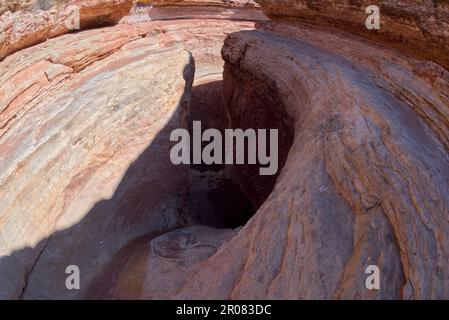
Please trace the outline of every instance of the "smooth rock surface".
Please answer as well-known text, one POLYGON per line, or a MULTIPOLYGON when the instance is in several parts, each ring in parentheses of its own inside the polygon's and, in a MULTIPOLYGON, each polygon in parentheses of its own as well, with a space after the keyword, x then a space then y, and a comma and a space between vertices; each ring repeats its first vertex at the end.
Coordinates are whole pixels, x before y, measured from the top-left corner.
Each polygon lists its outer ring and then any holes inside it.
MULTIPOLYGON (((329 32, 325 29, 272 22, 260 25, 261 30, 240 32, 228 36, 222 52, 226 62, 224 77, 226 105, 234 127, 257 126, 282 114, 295 132, 285 165, 273 191, 250 221, 214 255, 197 265, 185 275, 173 269, 169 260, 163 265, 173 273, 165 282, 164 289, 173 287, 172 291, 158 291, 160 284, 143 280, 161 269, 146 256, 134 256, 133 264, 141 266, 136 281, 146 285, 136 294, 124 280, 119 281, 115 293, 116 297, 195 299, 445 299, 449 296, 448 241, 449 231, 448 218, 449 210, 448 97, 449 76, 447 71, 435 63, 417 60, 342 32, 329 32), (381 271, 380 290, 367 290, 365 269, 370 265, 378 265, 381 271)), ((129 269, 118 273, 120 279, 129 279, 129 269)), ((188 247, 182 255, 189 256, 188 247)))
POLYGON ((187 279, 193 271, 198 273, 200 264, 215 254, 223 244, 230 240, 237 232, 225 229, 221 230, 203 226, 194 226, 192 227, 184 228, 165 234, 150 241, 145 238, 141 238, 129 248, 119 252, 105 273, 93 284, 85 298, 118 299, 128 299, 137 297, 148 299, 171 299, 173 294, 187 279), (115 275, 112 279, 110 274, 115 275), (146 272, 151 269, 151 273, 146 272))
POLYGON ((3 285, 0 291, 1 298, 41 299, 46 298, 69 298, 107 295, 107 290, 92 290, 104 274, 107 283, 96 288, 110 288, 114 273, 106 267, 113 256, 139 249, 135 238, 151 239, 157 235, 190 222, 184 207, 187 167, 174 167, 169 160, 169 134, 173 129, 186 126, 187 103, 193 79, 193 61, 186 49, 190 50, 199 64, 195 81, 199 84, 222 79, 223 61, 219 52, 228 33, 253 28, 254 22, 223 20, 189 19, 126 24, 61 36, 10 55, 0 62, 2 73, 0 79, 0 137, 2 185, 1 244, 0 273, 3 285), (65 289, 65 267, 71 264, 79 265, 82 276, 80 293, 65 289))
POLYGON ((0 273, 2 277, 1 298, 71 298, 78 292, 65 289, 66 265, 78 265, 82 273, 81 287, 85 287, 116 251, 134 237, 156 231, 169 230, 185 223, 180 203, 186 167, 174 167, 169 160, 169 135, 172 129, 185 126, 184 114, 194 73, 194 65, 189 53, 181 49, 162 47, 139 41, 134 27, 124 25, 113 28, 89 31, 57 38, 10 56, 0 64, 11 73, 2 75, 1 89, 10 94, 8 107, 2 110, 2 130, 0 139, 1 187, 0 239, 1 245, 0 273), (20 81, 20 77, 31 81, 22 85, 30 91, 9 92, 8 88, 17 88, 13 81, 20 81), (171 172, 172 179, 166 179, 166 172, 171 172))
POLYGON ((449 73, 447 69, 447 9, 445 1, 429 1, 425 3, 380 1, 383 18, 381 31, 372 34, 363 29, 365 2, 295 1, 260 1, 264 12, 274 20, 269 22, 256 9, 212 7, 209 3, 144 7, 145 20, 132 14, 123 18, 117 26, 64 35, 6 56, 0 63, 0 235, 0 298, 192 299, 449 299, 449 73), (201 212, 189 212, 202 205, 198 193, 207 191, 205 176, 186 166, 172 166, 169 158, 171 130, 189 125, 192 120, 202 119, 207 128, 279 128, 279 176, 261 178, 251 165, 227 168, 257 211, 245 225, 236 229, 194 225, 201 212), (83 281, 79 292, 65 289, 66 265, 79 265, 83 281), (380 290, 367 290, 365 283, 369 264, 380 267, 380 290))

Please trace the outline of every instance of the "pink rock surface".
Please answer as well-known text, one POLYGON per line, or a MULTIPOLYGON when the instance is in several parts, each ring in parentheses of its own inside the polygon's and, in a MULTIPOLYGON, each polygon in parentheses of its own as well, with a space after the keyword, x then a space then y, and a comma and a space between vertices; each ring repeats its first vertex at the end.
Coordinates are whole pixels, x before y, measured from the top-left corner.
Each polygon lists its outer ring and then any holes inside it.
POLYGON ((388 45, 419 58, 429 59, 449 68, 449 2, 437 0, 425 1, 408 0, 398 1, 385 0, 348 2, 343 0, 331 1, 314 0, 310 1, 302 0, 287 0, 283 1, 273 0, 257 0, 266 15, 275 20, 282 20, 299 21, 317 25, 335 28, 358 34, 368 38, 388 45), (369 15, 365 11, 369 5, 377 5, 380 10, 380 30, 368 30, 364 24, 369 15))
POLYGON ((160 47, 139 42, 136 30, 132 26, 122 25, 117 27, 88 31, 60 37, 9 56, 0 63, 0 68, 8 70, 0 81, 2 104, 2 131, 0 135, 1 181, 0 197, 2 201, 0 242, 1 246, 0 272, 2 279, 1 298, 39 298, 72 297, 76 292, 65 289, 65 266, 76 263, 83 271, 83 287, 87 284, 119 248, 135 237, 150 232, 171 229, 184 223, 178 200, 185 176, 185 168, 173 166, 169 160, 169 135, 172 129, 184 126, 181 109, 185 108, 193 78, 194 66, 189 53, 181 49, 160 47), (174 179, 167 180, 164 172, 172 172, 174 179))
POLYGON ((79 27, 83 29, 116 23, 124 16, 128 14, 132 5, 132 0, 71 0, 58 7, 55 7, 47 11, 40 10, 26 11, 20 11, 13 13, 8 12, 0 17, 0 60, 4 59, 8 55, 16 51, 42 42, 50 38, 56 37, 77 30, 71 28, 76 26, 72 26, 73 12, 73 8, 78 8, 79 12, 79 27))
POLYGON ((254 0, 150 0, 144 0, 140 3, 150 3, 156 6, 177 5, 194 7, 197 6, 214 6, 235 7, 246 7, 246 8, 259 6, 254 0))
MULTIPOLYGON (((449 195, 449 146, 448 142, 449 72, 436 63, 414 58, 346 33, 318 27, 277 22, 259 24, 259 31, 238 32, 229 36, 222 51, 226 63, 224 76, 226 107, 234 127, 256 127, 267 122, 287 132, 289 124, 295 135, 289 150, 282 150, 289 155, 274 188, 254 217, 213 255, 205 260, 198 259, 186 272, 178 270, 184 259, 173 261, 154 256, 150 248, 152 242, 131 260, 139 269, 121 269, 112 297, 122 298, 231 299, 447 299, 449 276, 447 267, 449 195), (381 271, 381 290, 367 290, 365 269, 368 265, 378 265, 381 271), (171 270, 163 285, 149 279, 162 270, 171 270), (143 283, 136 294, 128 282, 132 274, 137 276, 132 283, 143 283)), ((249 187, 256 190, 262 181, 253 175, 249 187)), ((195 256, 195 251, 185 247, 182 256, 195 256)))
POLYGON ((154 236, 185 224, 189 219, 183 211, 186 167, 174 167, 169 160, 169 134, 173 129, 185 126, 185 110, 193 77, 193 63, 186 49, 193 53, 199 66, 196 72, 197 81, 215 81, 222 78, 223 61, 219 52, 225 37, 232 32, 253 28, 254 22, 220 20, 192 19, 141 23, 135 25, 125 24, 60 36, 10 55, 0 62, 0 69, 5 71, 0 75, 0 145, 2 181, 0 193, 2 198, 0 275, 3 283, 0 293, 1 298, 25 298, 30 299, 83 297, 95 283, 94 279, 108 270, 106 264, 124 247, 132 245, 134 238, 154 236), (76 263, 83 271, 82 290, 78 292, 65 290, 65 266, 76 263), (24 170, 22 175, 14 172, 19 166, 24 170), (166 172, 174 176, 167 180, 166 172))
MULTIPOLYGON (((360 28, 364 2, 357 5, 324 1, 259 1, 273 21, 268 22, 254 9, 199 6, 163 6, 147 10, 150 20, 141 21, 133 14, 124 18, 120 25, 59 36, 34 46, 23 40, 29 47, 14 53, 4 50, 0 68, 0 298, 207 299, 448 299, 449 295, 449 192, 449 73, 446 62, 446 29, 445 2, 434 2, 434 7, 382 1, 387 29, 371 36, 360 28), (259 176, 252 166, 237 166, 226 169, 258 211, 241 227, 214 228, 196 223, 202 205, 212 212, 214 201, 204 202, 202 193, 215 186, 209 175, 171 164, 169 135, 174 128, 187 127, 192 119, 202 119, 207 126, 219 128, 279 128, 280 175, 268 179, 259 176), (80 292, 65 289, 66 265, 78 265, 82 272, 80 292), (366 266, 377 265, 381 272, 381 290, 366 290, 366 266)), ((41 12, 35 28, 46 25, 46 13, 41 12)), ((92 11, 86 15, 92 18, 108 11, 92 11)), ((230 193, 219 195, 233 203, 230 193)), ((217 223, 217 215, 203 221, 217 223)))
POLYGON ((36 0, 3 0, 0 4, 0 16, 9 11, 9 12, 13 12, 27 8, 28 8, 35 4, 36 0))

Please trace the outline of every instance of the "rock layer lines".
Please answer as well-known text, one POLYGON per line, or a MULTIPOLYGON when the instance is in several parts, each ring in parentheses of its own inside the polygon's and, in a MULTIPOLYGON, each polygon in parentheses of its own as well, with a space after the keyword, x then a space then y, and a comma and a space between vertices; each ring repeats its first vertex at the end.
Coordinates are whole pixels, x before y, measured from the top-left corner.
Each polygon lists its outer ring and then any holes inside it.
MULTIPOLYGON (((258 0, 269 21, 256 9, 224 2, 215 10, 209 1, 186 1, 182 11, 177 1, 162 1, 157 8, 143 7, 160 22, 128 14, 118 25, 66 34, 44 35, 33 40, 4 31, 0 40, 0 212, 0 298, 277 299, 449 299, 449 82, 447 2, 379 1, 383 20, 380 32, 364 30, 365 2, 295 1, 258 0), (207 126, 239 128, 279 128, 280 175, 267 180, 258 176, 250 165, 226 169, 258 211, 244 226, 234 229, 195 225, 194 205, 186 203, 207 187, 191 186, 206 177, 186 166, 173 166, 169 160, 170 132, 176 128, 188 128, 190 119, 204 119, 207 126), (83 273, 80 292, 65 290, 65 266, 77 264, 83 273), (380 290, 366 290, 366 266, 377 265, 381 272, 380 290)), ((12 15, 33 14, 20 12, 1 16, 0 21, 8 21, 12 15)), ((106 11, 98 10, 86 16, 101 17, 106 11)), ((52 11, 36 11, 42 19, 52 11)))

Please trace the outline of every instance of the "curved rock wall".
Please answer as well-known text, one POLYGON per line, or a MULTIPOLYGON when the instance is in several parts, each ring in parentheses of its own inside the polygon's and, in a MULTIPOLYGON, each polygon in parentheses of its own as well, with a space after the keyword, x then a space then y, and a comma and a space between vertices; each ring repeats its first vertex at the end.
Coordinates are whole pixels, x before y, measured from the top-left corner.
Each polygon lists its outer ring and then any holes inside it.
POLYGON ((0 267, 2 278, 1 297, 52 298, 75 294, 64 287, 64 265, 76 264, 84 271, 83 287, 95 275, 116 251, 134 237, 150 232, 171 229, 184 223, 179 197, 185 177, 185 169, 171 165, 167 142, 171 129, 185 126, 183 113, 193 78, 194 66, 189 53, 175 48, 160 48, 139 42, 136 30, 128 25, 106 29, 100 29, 58 38, 8 57, 0 65, 7 73, 2 75, 2 93, 8 93, 8 100, 1 112, 2 124, 0 143, 1 157, 1 249, 0 267), (167 181, 164 172, 173 172, 174 178, 167 181))
POLYGON ((138 2, 143 3, 149 3, 156 6, 172 5, 193 6, 213 6, 234 7, 244 7, 248 8, 258 6, 254 0, 206 0, 208 1, 200 0, 144 0, 138 2))
POLYGON ((449 68, 449 3, 445 0, 417 1, 410 0, 402 1, 379 0, 373 1, 350 1, 342 0, 332 1, 314 0, 310 1, 302 0, 257 0, 266 15, 275 20, 286 20, 306 22, 312 24, 336 28, 359 34, 372 40, 379 41, 420 58, 429 59, 449 68), (369 5, 377 5, 380 10, 380 30, 368 30, 364 24, 369 15, 365 11, 369 5))
MULTIPOLYGON (((253 293, 254 298, 375 298, 389 299, 406 298, 446 298, 448 277, 445 254, 447 247, 448 226, 445 217, 448 211, 447 176, 448 157, 446 141, 447 136, 431 131, 420 115, 426 112, 420 101, 407 98, 409 91, 422 90, 433 83, 421 77, 425 71, 418 62, 401 57, 397 63, 380 49, 358 44, 352 55, 363 55, 361 49, 376 53, 368 62, 374 66, 367 68, 355 58, 352 62, 338 52, 320 49, 323 38, 305 42, 300 36, 287 38, 280 35, 261 32, 242 32, 227 39, 223 52, 229 73, 225 81, 237 82, 241 85, 229 94, 246 90, 241 87, 254 88, 254 82, 264 81, 279 91, 278 95, 295 122, 295 139, 285 167, 273 193, 247 228, 245 237, 263 234, 264 221, 278 221, 274 239, 272 230, 269 239, 282 247, 270 246, 263 236, 255 236, 248 250, 255 250, 255 246, 270 249, 269 253, 257 254, 247 261, 231 294, 234 298, 241 298, 253 293), (363 284, 364 268, 371 264, 378 265, 383 272, 380 292, 367 291, 363 284), (378 65, 386 71, 378 74, 378 65), (252 279, 265 278, 259 283, 252 279), (401 82, 405 75, 409 81, 401 82), (286 279, 297 279, 293 283, 286 279), (272 60, 276 51, 276 61, 272 60)), ((432 95, 427 91, 426 98, 437 101, 442 98, 442 112, 447 113, 448 100, 436 92, 432 95)), ((326 47, 336 48, 344 39, 335 35, 333 40, 326 34, 326 47)), ((447 77, 438 79, 447 87, 447 77)))
POLYGON ((14 52, 45 41, 50 38, 53 38, 71 32, 79 30, 71 28, 72 19, 80 19, 73 27, 84 29, 114 24, 118 22, 121 18, 129 13, 132 6, 132 0, 71 0, 59 7, 54 7, 50 10, 19 11, 14 13, 8 12, 0 16, 0 60, 14 52), (77 8, 76 16, 72 16, 74 7, 77 8))
MULTIPOLYGON (((102 295, 112 280, 107 268, 109 261, 128 247, 137 250, 135 238, 151 239, 160 234, 192 222, 185 209, 187 167, 175 167, 170 160, 170 134, 173 129, 185 127, 194 75, 197 83, 221 80, 223 62, 219 53, 226 34, 255 26, 253 22, 195 19, 182 20, 131 23, 59 36, 11 54, 0 62, 0 170, 1 174, 0 245, 0 297, 33 299, 82 297, 86 295, 105 298, 108 294, 102 295), (80 292, 67 290, 65 286, 65 267, 72 264, 78 265, 83 275, 80 292), (108 282, 94 281, 105 271, 108 282), (192 51, 198 66, 196 73, 192 54, 185 49, 192 51)), ((28 22, 40 26, 38 17, 49 11, 17 12, 29 16, 28 22)), ((100 11, 96 13, 99 22, 104 17, 100 11)), ((29 23, 25 30, 37 29, 29 23)))
MULTIPOLYGON (((209 7, 211 1, 202 1, 206 11, 187 2, 181 11, 177 4, 143 9, 147 16, 161 21, 141 21, 131 13, 116 26, 83 31, 72 34, 37 37, 32 31, 47 23, 42 11, 35 13, 42 23, 23 28, 23 36, 13 36, 15 27, 2 32, 0 72, 0 288, 0 298, 274 299, 445 299, 449 298, 449 76, 447 54, 447 2, 380 1, 381 30, 365 30, 365 1, 258 1, 272 21, 266 21, 256 9, 209 7), (234 170, 242 188, 259 209, 242 228, 218 229, 195 224, 188 202, 192 179, 187 167, 172 165, 169 159, 169 132, 196 118, 205 119, 209 126, 280 128, 280 174, 269 181, 261 179, 245 166, 234 170), (79 293, 65 289, 66 265, 79 265, 83 276, 79 293), (380 290, 366 289, 366 266, 378 265, 381 276, 380 290)), ((114 21, 127 14, 93 9, 94 0, 85 17, 90 21, 114 21)), ((10 16, 31 14, 20 12, 0 18, 13 24, 10 16)), ((111 3, 129 5, 125 0, 115 0, 111 3)))
MULTIPOLYGON (((334 29, 295 24, 288 22, 275 21, 258 25, 259 30, 231 34, 225 42, 222 52, 225 62, 224 83, 228 112, 236 127, 243 126, 257 118, 252 110, 259 105, 282 108, 277 114, 293 120, 294 139, 284 167, 274 189, 252 219, 214 255, 202 262, 200 258, 186 275, 181 261, 173 262, 151 253, 139 258, 136 264, 148 266, 138 273, 143 284, 138 296, 142 298, 225 299, 444 299, 448 297, 449 272, 447 268, 449 193, 448 119, 449 111, 449 74, 440 64, 412 57, 334 29), (161 264, 172 272, 177 284, 176 289, 160 293, 150 275, 161 269, 161 264), (375 264, 381 271, 380 290, 367 290, 365 268, 375 264)), ((122 297, 127 288, 128 269, 118 276, 117 297, 122 297)), ((194 249, 185 246, 183 255, 194 254, 194 249)), ((278 1, 272 4, 274 10, 284 2, 278 1)), ((267 6, 264 11, 273 17, 267 6)), ((173 238, 181 236, 175 231, 173 238)))

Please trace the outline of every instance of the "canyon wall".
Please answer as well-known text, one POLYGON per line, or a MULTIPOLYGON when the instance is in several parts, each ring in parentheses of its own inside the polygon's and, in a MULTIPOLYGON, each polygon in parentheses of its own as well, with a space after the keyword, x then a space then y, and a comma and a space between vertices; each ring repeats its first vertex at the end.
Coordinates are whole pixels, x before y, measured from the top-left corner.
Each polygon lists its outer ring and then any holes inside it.
MULTIPOLYGON (((109 269, 108 264, 113 257, 134 252, 141 242, 174 229, 193 224, 185 205, 188 166, 173 166, 170 160, 170 132, 178 128, 187 128, 193 81, 197 85, 222 80, 223 61, 219 52, 228 33, 255 27, 253 22, 240 20, 238 11, 235 19, 204 19, 204 12, 200 12, 199 19, 191 18, 195 11, 186 12, 187 20, 135 22, 131 18, 115 26, 82 31, 71 34, 59 35, 47 40, 46 21, 52 26, 53 20, 40 19, 56 10, 20 12, 1 16, 16 24, 22 21, 10 17, 23 17, 23 35, 40 44, 22 43, 16 49, 3 51, 5 57, 0 63, 0 164, 1 170, 0 197, 2 205, 0 211, 0 299, 67 299, 89 295, 99 297, 112 285, 115 268, 109 269), (70 291, 65 287, 66 269, 70 265, 77 265, 82 273, 81 291, 70 291), (107 274, 106 282, 102 281, 102 274, 107 274)), ((94 19, 100 27, 110 15, 105 8, 81 13, 81 19, 94 19)), ((100 5, 114 7, 119 2, 97 1, 100 5)), ((13 36, 3 42, 4 46, 14 46, 13 36)), ((7 30, 18 31, 13 27, 2 30, 2 37, 8 36, 7 30)), ((224 230, 223 240, 234 233, 224 230)), ((81 29, 91 28, 91 25, 81 23, 81 29)), ((80 2, 82 8, 94 2, 80 2)), ((120 1, 127 6, 130 1, 120 1)))
POLYGON ((206 6, 234 8, 241 8, 243 7, 248 8, 258 6, 254 0, 210 0, 206 1, 202 0, 146 0, 140 0, 139 3, 147 3, 151 4, 155 6, 164 6, 175 5, 192 7, 199 6, 206 6))
POLYGON ((392 0, 356 1, 338 0, 334 1, 320 0, 255 0, 262 6, 264 13, 274 20, 280 20, 299 21, 315 25, 331 27, 362 35, 367 38, 391 46, 420 58, 432 60, 448 68, 449 64, 449 2, 445 0, 418 1, 410 0, 396 1, 392 0), (364 10, 371 5, 378 5, 381 17, 379 30, 368 30, 365 25, 368 14, 364 10))
MULTIPOLYGON (((10 18, 29 15, 16 37, 17 27, 3 27, 0 48, 0 298, 193 299, 449 299, 449 124, 448 18, 446 1, 380 1, 381 30, 366 30, 366 1, 257 1, 270 21, 246 1, 224 1, 213 7, 214 1, 163 1, 154 8, 144 5, 139 15, 125 12, 131 5, 128 0, 79 1, 80 6, 95 3, 122 9, 86 10, 87 21, 77 33, 37 31, 51 11, 5 13, 0 19, 12 25, 23 20, 10 18), (206 127, 226 128, 275 128, 279 130, 279 174, 265 180, 250 166, 235 166, 227 170, 257 211, 238 227, 218 226, 198 222, 195 210, 210 204, 198 196, 213 185, 206 175, 186 166, 173 166, 170 160, 170 133, 177 128, 188 128, 193 120, 203 120, 206 127), (67 291, 65 267, 78 264, 82 275, 80 291, 67 291), (366 268, 372 264, 380 269, 380 290, 367 290, 366 268)), ((232 204, 237 189, 219 195, 232 204)), ((61 29, 52 21, 46 30, 61 29)))
MULTIPOLYGON (((344 32, 348 29, 342 21, 351 18, 352 7, 341 4, 341 21, 332 25, 321 17, 320 3, 332 12, 330 2, 314 2, 318 8, 301 7, 302 1, 260 1, 264 11, 276 21, 258 23, 258 30, 233 33, 226 39, 222 52, 225 61, 224 78, 225 104, 233 127, 245 127, 262 123, 280 128, 291 126, 295 134, 285 164, 274 188, 252 219, 210 257, 192 260, 196 253, 195 234, 187 230, 192 245, 177 246, 186 235, 181 231, 172 232, 170 237, 157 238, 138 250, 132 261, 139 269, 126 268, 119 273, 115 297, 131 297, 127 282, 132 275, 139 278, 139 298, 221 299, 446 299, 449 295, 448 243, 449 185, 448 125, 449 107, 449 74, 445 67, 446 48, 442 46, 436 51, 429 50, 428 61, 411 50, 410 42, 401 47, 393 43, 389 35, 378 35, 372 38, 378 43, 344 32), (368 290, 365 284, 366 268, 372 264, 380 268, 380 290, 368 290), (176 260, 165 259, 170 252, 158 249, 165 238, 165 248, 177 247, 176 260), (170 270, 170 275, 164 275, 164 291, 153 278, 161 270, 170 270), (307 19, 310 12, 317 15, 315 19, 307 19)), ((419 32, 412 39, 418 49, 437 39, 421 38, 419 32)), ((358 24, 363 25, 366 17, 362 10, 358 24)), ((439 26, 445 26, 448 20, 444 16, 439 26)), ((395 35, 408 36, 399 29, 395 35)), ((442 35, 447 29, 434 30, 442 35)), ((253 188, 259 187, 257 179, 253 188)))
POLYGON ((61 298, 77 293, 65 290, 65 266, 75 264, 81 268, 83 275, 82 286, 88 283, 118 249, 136 236, 174 228, 185 223, 181 210, 182 188, 185 178, 183 167, 174 167, 169 160, 169 136, 172 129, 185 126, 185 110, 194 73, 194 65, 190 53, 177 48, 163 48, 142 42, 134 28, 124 25, 118 27, 89 31, 55 39, 8 57, 0 63, 2 70, 9 70, 2 77, 2 98, 1 129, 1 243, 0 272, 2 276, 1 298, 61 298), (166 180, 166 172, 173 174, 172 179, 166 180))
POLYGON ((132 5, 132 0, 71 0, 58 7, 53 7, 49 10, 18 11, 14 13, 8 12, 0 16, 0 60, 14 52, 42 42, 55 37, 82 29, 105 26, 117 23, 121 18, 129 13, 132 5), (73 21, 79 18, 79 21, 72 25, 73 21), (74 7, 77 8, 77 12, 72 11, 74 7))

